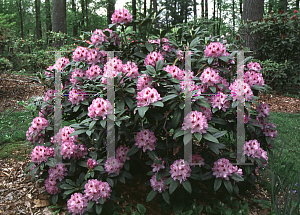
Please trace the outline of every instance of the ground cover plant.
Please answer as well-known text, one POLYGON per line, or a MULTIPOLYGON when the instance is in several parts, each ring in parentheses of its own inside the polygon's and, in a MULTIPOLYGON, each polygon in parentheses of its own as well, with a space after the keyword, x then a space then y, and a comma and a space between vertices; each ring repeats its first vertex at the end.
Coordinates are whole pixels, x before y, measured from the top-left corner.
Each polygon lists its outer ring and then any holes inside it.
MULTIPOLYGON (((59 201, 67 201, 69 214, 112 214, 115 208, 113 204, 117 194, 116 185, 119 181, 123 183, 132 178, 132 169, 139 168, 149 176, 148 184, 151 188, 146 201, 150 201, 157 195, 162 208, 173 209, 177 214, 191 206, 193 197, 199 193, 199 181, 205 184, 211 192, 228 193, 228 197, 253 187, 258 172, 265 174, 263 169, 268 163, 267 150, 273 148, 272 143, 277 134, 275 125, 268 121, 269 109, 267 104, 258 105, 256 109, 252 109, 251 104, 255 103, 257 93, 265 89, 263 78, 260 72, 261 68, 258 63, 248 62, 249 58, 243 62, 246 68, 244 90, 237 91, 240 82, 235 79, 236 65, 234 56, 236 52, 229 53, 221 43, 213 42, 204 47, 205 51, 195 48, 201 40, 201 32, 199 28, 193 29, 192 34, 166 38, 167 31, 153 32, 150 38, 136 38, 133 33, 126 33, 126 29, 132 17, 126 9, 120 9, 113 14, 110 28, 120 26, 120 31, 114 32, 110 29, 101 30, 96 29, 90 39, 91 44, 88 48, 79 46, 74 52, 71 61, 67 58, 61 58, 45 72, 50 88, 47 92, 38 117, 34 118, 30 127, 26 134, 27 138, 35 147, 32 152, 32 160, 27 169, 32 176, 37 176, 44 180, 47 192, 51 194, 50 203, 55 204, 59 201), (231 132, 236 139, 236 117, 237 95, 245 93, 245 118, 246 142, 244 146, 245 153, 255 166, 233 166, 236 156, 236 145, 220 142, 219 138, 231 132), (76 120, 75 124, 63 127, 58 134, 54 135, 53 106, 54 102, 53 73, 58 67, 62 69, 62 88, 64 93, 70 95, 62 98, 62 117, 64 121, 76 120), (107 158, 106 149, 107 141, 106 133, 107 125, 105 120, 115 114, 116 156, 107 158), (193 153, 189 161, 200 164, 192 165, 182 159, 184 150, 184 129, 191 133, 192 137, 199 147, 193 147, 193 153), (114 80, 115 102, 115 113, 107 97, 110 79, 114 80), (185 95, 189 86, 191 91, 192 111, 184 117, 185 95), (193 58, 192 67, 194 71, 185 71, 184 62, 185 56, 182 51, 188 51, 193 58), (117 51, 122 50, 115 58, 110 58, 103 50, 113 50, 117 51), (61 156, 63 162, 57 162, 57 156, 61 156)), ((151 17, 135 22, 145 29, 151 22, 151 17)), ((197 210, 192 212, 199 213, 201 209, 196 205, 197 210)))

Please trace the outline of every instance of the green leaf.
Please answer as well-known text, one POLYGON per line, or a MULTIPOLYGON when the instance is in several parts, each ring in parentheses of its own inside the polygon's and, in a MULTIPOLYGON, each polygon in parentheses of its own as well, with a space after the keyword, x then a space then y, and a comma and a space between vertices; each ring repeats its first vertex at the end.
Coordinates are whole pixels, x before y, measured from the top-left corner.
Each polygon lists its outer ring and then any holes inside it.
POLYGON ((192 191, 192 188, 190 183, 187 179, 186 181, 183 181, 182 184, 186 191, 190 193, 191 195, 192 191))
POLYGON ((211 133, 215 133, 219 132, 219 130, 213 127, 211 127, 209 126, 207 130, 207 131, 211 133))
POLYGON ((227 135, 227 131, 225 131, 227 130, 223 131, 213 134, 214 137, 217 138, 224 136, 226 133, 227 135))
POLYGON ((126 91, 133 94, 134 92, 135 94, 135 89, 133 88, 125 88, 126 91))
POLYGON ((125 97, 125 101, 128 106, 132 111, 133 108, 133 102, 129 97, 125 97))
POLYGON ((213 178, 216 176, 213 176, 211 171, 209 172, 208 172, 202 175, 201 179, 204 180, 208 180, 213 178))
POLYGON ((208 60, 208 64, 212 64, 212 63, 214 59, 214 57, 209 57, 208 60))
POLYGON ((197 47, 197 45, 199 41, 198 42, 198 37, 195 38, 195 40, 194 38, 190 44, 189 48, 194 48, 196 45, 197 47))
POLYGON ((162 192, 162 196, 166 203, 169 204, 170 204, 170 200, 169 202, 170 197, 169 192, 165 191, 166 192, 162 192))
POLYGON ((104 206, 100 204, 96 204, 96 212, 98 215, 101 214, 103 207, 104 206))
POLYGON ((79 110, 80 106, 81 105, 78 105, 74 107, 73 110, 75 112, 77 112, 79 110))
POLYGON ((95 171, 104 171, 104 170, 103 166, 99 165, 95 167, 92 169, 95 171))
POLYGON ((177 97, 179 96, 175 94, 171 94, 169 95, 168 95, 164 97, 163 97, 161 101, 164 102, 165 102, 173 98, 177 97))
POLYGON ((147 202, 151 201, 156 195, 158 192, 158 191, 151 190, 147 196, 146 201, 147 202))
POLYGON ((141 58, 146 58, 147 56, 147 55, 141 52, 135 52, 137 53, 132 54, 141 58))
POLYGON ((165 179, 164 185, 168 185, 172 183, 173 179, 174 178, 170 177, 166 180, 165 179))
POLYGON ((94 120, 90 123, 89 128, 91 131, 92 129, 96 123, 98 121, 94 120))
POLYGON ((231 195, 233 191, 233 189, 231 181, 223 180, 223 182, 227 190, 231 195))
POLYGON ((155 68, 154 70, 153 66, 149 65, 146 66, 147 70, 151 73, 149 74, 155 75, 156 73, 155 68))
POLYGON ((149 108, 149 106, 145 106, 143 107, 139 107, 138 110, 140 117, 143 118, 144 117, 146 112, 149 108))
POLYGON ((218 155, 219 153, 219 149, 215 144, 217 143, 213 143, 210 142, 206 143, 211 150, 216 154, 218 155))
POLYGON ((74 189, 74 186, 72 186, 68 184, 62 184, 60 187, 63 189, 67 190, 70 189, 74 189))
POLYGON ((201 141, 202 137, 202 134, 198 133, 194 133, 194 135, 198 141, 201 141))
POLYGON ((86 130, 77 130, 75 131, 69 135, 69 137, 81 134, 86 132, 86 130))
POLYGON ((174 129, 178 127, 177 126, 179 122, 181 117, 182 111, 177 107, 175 110, 172 121, 172 126, 174 129))
POLYGON ((52 196, 52 204, 55 205, 56 205, 56 204, 58 200, 58 194, 56 194, 52 196))
POLYGON ((209 86, 209 89, 214 93, 216 93, 216 87, 214 86, 209 86))
POLYGON ((207 140, 215 143, 219 143, 218 139, 215 138, 215 137, 208 133, 205 133, 203 136, 203 138, 207 140))
POLYGON ((162 60, 159 60, 156 64, 156 70, 162 70, 163 68, 163 64, 164 64, 162 60))
POLYGON ((217 191, 220 187, 221 186, 222 180, 221 178, 216 178, 214 184, 214 191, 217 191))
POLYGON ((131 149, 127 152, 127 155, 128 157, 136 153, 139 149, 136 145, 133 145, 131 149))
POLYGON ((137 208, 140 213, 146 213, 146 208, 141 204, 137 204, 137 208))
POLYGON ((184 130, 180 130, 178 131, 174 134, 173 139, 177 138, 177 137, 185 135, 184 134, 184 130))
POLYGON ((224 119, 212 117, 211 122, 214 123, 221 124, 222 125, 226 125, 227 124, 225 120, 224 119))
POLYGON ((95 202, 93 201, 89 201, 87 206, 87 210, 89 210, 94 206, 95 202))
POLYGON ((163 102, 159 101, 152 103, 151 104, 151 105, 156 106, 163 107, 164 106, 163 102))
POLYGON ((233 173, 231 178, 237 181, 244 181, 244 179, 239 175, 235 173, 233 173))
POLYGON ((145 46, 148 51, 151 52, 153 51, 153 46, 151 44, 147 43, 145 43, 145 46))
POLYGON ((179 181, 177 180, 173 181, 175 180, 173 180, 170 185, 169 189, 169 193, 171 194, 175 191, 179 184, 179 181))

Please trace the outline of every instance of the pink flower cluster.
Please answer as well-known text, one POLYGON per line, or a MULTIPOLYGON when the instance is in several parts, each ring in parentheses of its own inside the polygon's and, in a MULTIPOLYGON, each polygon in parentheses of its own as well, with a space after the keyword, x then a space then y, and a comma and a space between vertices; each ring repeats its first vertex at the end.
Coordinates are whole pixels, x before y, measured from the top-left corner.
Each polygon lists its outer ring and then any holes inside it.
POLYGON ((184 71, 183 71, 176 66, 174 65, 168 65, 163 69, 166 71, 171 74, 172 74, 172 77, 177 79, 178 80, 183 80, 184 78, 184 71))
POLYGON ((215 162, 214 163, 214 167, 212 168, 213 174, 217 178, 224 178, 225 180, 229 180, 229 177, 227 176, 232 176, 232 173, 235 173, 241 176, 242 176, 242 169, 238 169, 237 166, 233 166, 228 159, 222 158, 220 159, 219 159, 215 162))
POLYGON ((140 92, 137 93, 137 97, 136 98, 138 101, 137 107, 149 106, 152 103, 154 103, 162 99, 156 89, 154 88, 146 87, 148 88, 145 88, 140 92))
POLYGON ((51 142, 54 144, 59 144, 63 142, 70 141, 71 141, 75 142, 78 136, 79 135, 75 135, 70 137, 68 136, 75 131, 75 129, 69 126, 65 126, 65 127, 60 129, 58 133, 53 137, 51 137, 51 142))
POLYGON ((62 181, 67 174, 67 169, 64 164, 60 163, 58 163, 55 168, 51 167, 50 167, 48 171, 49 175, 49 178, 46 179, 45 182, 46 191, 50 194, 56 194, 60 192, 57 187, 57 180, 62 181))
POLYGON ((257 62, 253 62, 255 63, 251 62, 247 64, 248 69, 251 70, 255 71, 259 73, 260 73, 262 68, 261 67, 259 63, 257 62))
POLYGON ((122 72, 123 74, 123 65, 121 60, 116 57, 111 59, 105 64, 104 69, 104 71, 102 79, 102 83, 107 84, 107 78, 111 78, 111 79, 117 76, 119 72, 122 72))
POLYGON ((201 73, 200 79, 202 82, 203 83, 207 84, 207 86, 213 86, 215 84, 219 83, 220 79, 220 77, 218 73, 213 69, 209 67, 205 69, 204 70, 202 74, 201 73))
POLYGON ((65 159, 69 159, 74 158, 72 159, 77 159, 86 158, 84 157, 88 154, 87 149, 84 144, 76 144, 72 141, 66 141, 62 143, 61 148, 61 154, 64 160, 65 159))
POLYGON ((213 96, 212 103, 212 107, 214 108, 218 108, 219 110, 222 109, 225 113, 227 108, 228 109, 230 106, 230 101, 226 100, 226 99, 228 96, 222 92, 219 92, 213 96))
POLYGON ((83 101, 87 98, 86 97, 85 98, 86 94, 84 90, 85 89, 76 88, 78 89, 74 88, 70 91, 69 95, 69 99, 68 99, 74 106, 74 104, 79 105, 80 100, 81 101, 83 101))
MULTIPOLYGON (((110 39, 114 41, 114 45, 119 45, 120 43, 120 39, 118 35, 114 33, 112 33, 112 30, 108 29, 104 29, 103 31, 98 29, 96 29, 91 37, 91 41, 94 46, 98 46, 104 43, 105 42, 109 42, 108 38, 103 32, 107 31, 110 32, 110 39)), ((102 54, 102 57, 106 56, 106 54, 104 51, 102 54)))
POLYGON ((245 83, 249 84, 250 87, 254 86, 252 85, 256 85, 263 86, 264 85, 264 81, 263 77, 261 73, 257 73, 253 71, 247 71, 244 75, 244 77, 245 83))
MULTIPOLYGON (((185 60, 185 56, 191 55, 194 53, 190 51, 189 51, 184 54, 182 50, 178 50, 176 54, 177 56, 176 57, 180 59, 178 60, 183 62, 185 60)), ((188 48, 186 45, 186 50, 187 52, 188 48)))
POLYGON ((137 90, 142 90, 148 87, 152 87, 153 85, 152 83, 150 86, 150 83, 153 79, 147 75, 146 74, 142 74, 138 79, 137 90))
POLYGON ((263 102, 258 106, 256 106, 256 110, 258 114, 258 117, 267 117, 269 115, 270 109, 267 103, 263 102))
POLYGON ((138 67, 134 62, 132 62, 128 61, 127 63, 123 65, 123 73, 126 74, 127 72, 127 75, 125 76, 129 77, 130 80, 134 78, 137 78, 139 76, 138 67))
POLYGON ((32 162, 37 163, 38 165, 43 162, 47 162, 48 158, 54 156, 54 148, 41 146, 35 146, 31 154, 31 158, 32 162))
POLYGON ((70 80, 73 85, 80 84, 78 85, 83 85, 83 82, 79 80, 78 80, 74 77, 79 77, 83 79, 85 75, 85 72, 81 69, 76 69, 71 73, 71 77, 70 80))
POLYGON ((48 105, 46 106, 41 108, 41 111, 39 113, 39 117, 45 118, 47 116, 53 112, 53 105, 48 105))
POLYGON ((94 119, 95 120, 99 120, 95 118, 97 117, 102 117, 103 120, 106 119, 106 116, 113 113, 113 108, 110 102, 101 98, 97 98, 93 100, 91 105, 88 108, 88 116, 94 119))
POLYGON ((192 160, 192 163, 194 163, 190 166, 194 166, 195 168, 196 164, 200 166, 199 167, 203 166, 205 165, 204 158, 202 158, 202 156, 197 154, 196 152, 196 154, 191 156, 192 160))
POLYGON ((153 151, 155 148, 154 144, 155 144, 157 140, 154 134, 154 132, 152 132, 148 129, 145 129, 137 133, 137 136, 135 138, 135 146, 136 144, 138 148, 142 148, 143 146, 143 152, 147 151, 145 150, 153 151))
MULTIPOLYGON (((277 127, 274 124, 270 123, 268 118, 264 118, 268 120, 267 121, 266 123, 264 119, 262 116, 256 116, 256 120, 259 122, 254 122, 254 123, 259 125, 262 126, 262 130, 265 135, 271 137, 271 139, 275 138, 277 135, 277 130, 275 130, 271 129, 271 126, 275 128, 277 127)), ((266 110, 265 113, 268 113, 266 110)), ((260 114, 262 114, 261 112, 260 114)), ((268 107, 267 108, 268 110, 268 107)))
POLYGON ((150 65, 154 67, 154 68, 156 67, 156 63, 160 60, 162 60, 164 63, 164 59, 161 53, 154 51, 152 52, 150 52, 147 56, 144 61, 144 64, 145 66, 150 65))
POLYGON ((132 18, 132 17, 128 10, 124 8, 121 8, 117 10, 116 9, 111 18, 113 24, 114 23, 122 23, 126 24, 130 22, 131 22, 132 18))
POLYGON ((225 47, 219 42, 213 42, 209 44, 204 51, 205 57, 213 57, 217 58, 221 56, 224 56, 226 52, 226 47, 225 47))
POLYGON ((125 163, 126 160, 130 160, 130 157, 127 156, 127 154, 130 149, 131 148, 121 145, 120 145, 116 151, 116 157, 120 162, 125 163))
POLYGON ((252 99, 253 95, 253 93, 249 85, 248 84, 243 82, 239 80, 236 80, 230 85, 229 89, 231 90, 231 95, 233 99, 233 101, 237 100, 237 97, 240 96, 244 97, 246 101, 250 101, 252 99), (244 88, 245 89, 241 91, 237 91, 239 90, 238 86, 245 86, 242 89, 244 88))
POLYGON ((55 65, 56 65, 63 70, 66 65, 70 63, 70 60, 68 58, 64 57, 61 57, 63 58, 59 58, 56 62, 55 65))
POLYGON ((72 57, 75 62, 80 61, 85 61, 87 56, 88 51, 86 47, 84 47, 78 46, 73 53, 73 57, 72 57))
POLYGON ((179 180, 179 181, 181 185, 182 181, 186 181, 188 176, 189 178, 191 175, 191 169, 188 163, 183 160, 185 159, 181 159, 174 161, 174 162, 170 167, 170 172, 171 176, 175 182, 175 180, 179 180))
POLYGON ((91 158, 89 158, 87 162, 87 168, 90 170, 97 166, 98 165, 97 161, 91 158))
POLYGON ((165 192, 169 187, 168 185, 164 185, 164 183, 167 178, 168 177, 163 176, 165 177, 162 177, 158 182, 156 179, 156 175, 157 173, 153 175, 150 180, 151 186, 154 191, 158 191, 160 193, 165 192))
POLYGON ((80 193, 75 193, 73 194, 72 194, 70 199, 67 201, 67 205, 68 207, 69 213, 72 213, 72 215, 81 215, 86 212, 87 212, 88 199, 82 194, 80 193))
POLYGON ((30 126, 27 132, 26 131, 26 136, 27 140, 33 143, 37 142, 38 140, 41 145, 43 143, 45 134, 39 133, 47 128, 46 127, 50 126, 49 125, 48 121, 44 118, 40 117, 35 117, 37 118, 34 118, 31 124, 31 128, 30 126), (36 135, 34 139, 33 136, 35 135, 36 135))
POLYGON ((103 74, 102 70, 101 69, 98 65, 92 65, 92 66, 87 69, 89 70, 86 70, 86 77, 90 80, 96 79, 99 76, 103 74))
POLYGON ((45 95, 44 99, 45 103, 47 101, 52 101, 54 99, 55 95, 55 90, 50 89, 48 90, 47 91, 45 95))
POLYGON ((87 56, 87 64, 98 64, 100 61, 101 57, 101 53, 96 49, 90 49, 92 50, 88 51, 87 56))
MULTIPOLYGON (((259 158, 259 160, 262 156, 267 162, 267 163, 264 163, 263 161, 263 168, 265 168, 267 164, 268 163, 268 159, 267 152, 263 150, 260 146, 260 144, 255 138, 254 140, 246 141, 243 147, 243 154, 245 154, 249 157, 248 160, 250 160, 250 157, 255 158, 259 158)), ((259 168, 258 166, 255 171, 257 174, 257 172, 259 168)))
MULTIPOLYGON (((164 169, 165 169, 164 163, 166 162, 164 161, 162 161, 162 164, 158 164, 155 162, 150 166, 154 169, 151 171, 155 172, 159 172, 159 170, 164 169)), ((159 160, 162 160, 160 157, 159 160)))
POLYGON ((104 164, 106 172, 108 172, 108 176, 109 175, 113 173, 115 173, 119 175, 120 171, 123 167, 123 163, 118 159, 117 158, 109 157, 106 161, 106 163, 104 164))
POLYGON ((54 77, 54 72, 51 71, 56 68, 54 66, 53 64, 53 66, 49 66, 46 70, 45 72, 45 76, 50 77, 54 77))
POLYGON ((191 111, 184 119, 184 121, 182 129, 183 130, 191 129, 191 133, 195 133, 196 132, 201 134, 206 133, 207 133, 208 125, 206 117, 201 112, 197 111, 191 111))
POLYGON ((106 182, 99 181, 96 179, 90 179, 92 180, 88 180, 88 181, 85 185, 85 195, 88 200, 91 200, 96 202, 96 204, 98 204, 98 200, 99 198, 103 198, 103 202, 105 202, 108 197, 109 199, 112 191, 108 183, 106 182))
POLYGON ((212 116, 212 112, 211 109, 206 107, 200 106, 200 107, 202 114, 204 114, 205 117, 208 121, 211 120, 212 116))

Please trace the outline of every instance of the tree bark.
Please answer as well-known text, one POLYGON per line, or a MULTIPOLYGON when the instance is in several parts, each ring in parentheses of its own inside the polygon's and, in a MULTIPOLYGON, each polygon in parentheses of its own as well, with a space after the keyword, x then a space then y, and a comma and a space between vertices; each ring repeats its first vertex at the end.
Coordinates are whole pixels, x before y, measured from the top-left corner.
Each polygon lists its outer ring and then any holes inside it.
POLYGON ((78 32, 77 16, 76 11, 76 0, 72 0, 72 10, 74 14, 75 18, 73 21, 73 37, 77 36, 78 32))
POLYGON ((233 36, 235 33, 235 0, 232 0, 232 9, 233 23, 233 36))
POLYGON ((201 0, 201 16, 203 19, 204 15, 204 0, 201 0))
POLYGON ((88 0, 85 0, 85 8, 86 22, 86 29, 88 32, 89 28, 89 24, 88 11, 88 0))
MULTIPOLYGON (((251 21, 258 20, 261 18, 263 18, 264 8, 264 0, 244 0, 243 11, 243 20, 246 24, 247 20, 251 21)), ((257 36, 253 35, 250 35, 249 32, 248 33, 246 28, 246 33, 244 37, 245 43, 246 46, 250 48, 251 51, 255 50, 255 40, 257 36)))
POLYGON ((40 5, 41 4, 40 0, 35 0, 35 5, 36 21, 36 32, 37 40, 38 40, 42 39, 42 35, 41 22, 40 5))
POLYGON ((197 19, 197 1, 195 0, 193 0, 193 7, 194 19, 195 23, 197 19))
POLYGON ((114 13, 115 8, 115 4, 114 0, 106 0, 108 1, 107 10, 107 23, 109 24, 113 23, 112 22, 111 18, 113 13, 114 13))
MULTIPOLYGON (((136 0, 132 0, 132 14, 133 20, 136 20, 136 0)), ((136 25, 134 22, 133 27, 133 31, 136 31, 136 25)))
POLYGON ((208 20, 208 0, 205 0, 205 16, 208 20))
POLYGON ((53 9, 52 13, 53 21, 53 30, 54 32, 58 32, 67 33, 66 28, 66 0, 53 0, 53 9))
POLYGON ((82 13, 81 26, 81 30, 85 30, 85 23, 84 25, 85 21, 84 22, 85 18, 85 4, 84 0, 81 0, 81 9, 82 13))
POLYGON ((296 0, 296 9, 299 10, 299 0, 296 0))
POLYGON ((218 34, 220 37, 220 29, 222 17, 222 11, 221 2, 219 2, 219 11, 220 9, 219 17, 220 15, 219 20, 219 25, 218 34))
POLYGON ((213 24, 214 22, 213 27, 213 35, 215 35, 215 26, 216 28, 215 23, 215 10, 216 0, 214 0, 213 3, 213 24))
POLYGON ((50 0, 45 0, 45 4, 46 16, 46 23, 47 37, 48 39, 48 32, 51 31, 52 31, 52 27, 51 16, 50 4, 50 0))
POLYGON ((23 22, 22 9, 22 4, 21 0, 19 0, 19 4, 17 0, 16 0, 16 3, 18 7, 19 17, 20 15, 20 21, 21 33, 21 37, 24 38, 23 22))
POLYGON ((146 0, 144 0, 144 14, 146 18, 147 12, 147 7, 146 0))

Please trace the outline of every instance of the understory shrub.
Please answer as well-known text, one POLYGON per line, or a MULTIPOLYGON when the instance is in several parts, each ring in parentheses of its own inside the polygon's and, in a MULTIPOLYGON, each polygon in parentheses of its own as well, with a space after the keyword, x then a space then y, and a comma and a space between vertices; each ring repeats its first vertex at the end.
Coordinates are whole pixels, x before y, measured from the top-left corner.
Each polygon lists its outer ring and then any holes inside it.
MULTIPOLYGON (((173 33, 168 39, 168 30, 149 32, 149 37, 136 37, 135 32, 126 32, 126 28, 132 24, 132 17, 126 9, 115 10, 112 19, 113 23, 105 30, 96 29, 91 36, 88 47, 79 46, 74 50, 72 59, 62 57, 45 71, 49 89, 46 94, 38 117, 34 118, 26 134, 28 139, 35 147, 31 153, 32 161, 26 169, 33 176, 32 180, 38 178, 45 183, 46 193, 50 194, 50 202, 55 205, 58 201, 67 203, 69 214, 113 214, 117 210, 113 203, 118 197, 116 186, 119 181, 124 183, 134 177, 133 168, 140 167, 135 171, 144 172, 149 176, 149 192, 146 201, 157 200, 166 211, 172 209, 177 213, 189 209, 199 194, 200 182, 206 186, 211 193, 224 194, 228 198, 254 186, 259 173, 264 174, 268 162, 267 151, 273 147, 273 140, 277 135, 276 126, 268 121, 270 109, 267 104, 259 105, 256 101, 258 91, 264 91, 265 87, 260 64, 248 61, 252 58, 246 58, 244 62, 245 69, 244 82, 236 80, 237 63, 235 59, 236 51, 229 51, 219 42, 213 42, 199 50, 195 49, 201 37, 201 30, 196 28, 190 32, 190 40, 185 44, 179 43, 173 33), (245 142, 243 149, 247 161, 255 165, 232 165, 236 160, 236 144, 220 141, 222 137, 230 135, 237 139, 236 109, 238 104, 237 96, 245 94, 244 110, 245 142), (54 135, 54 77, 59 67, 62 69, 62 93, 68 96, 62 96, 62 121, 75 121, 76 123, 61 128, 58 133, 54 135), (115 153, 108 156, 109 142, 107 126, 115 128, 115 153), (184 160, 184 142, 193 141, 193 149, 188 161, 184 160), (185 115, 185 98, 190 95, 191 102, 191 112, 185 115), (114 104, 110 103, 108 96, 109 87, 114 86, 114 104), (192 58, 192 71, 186 71, 187 62, 185 60, 189 54, 192 58), (113 51, 117 55, 112 59, 106 51, 113 51), (257 105, 256 110, 251 107, 252 103, 257 105), (108 124, 109 120, 114 120, 114 125, 108 124), (188 140, 186 134, 193 134, 188 140), (117 31, 111 31, 114 26, 117 31)), ((142 20, 133 22, 141 29, 146 30, 153 22, 152 14, 142 20)), ((203 209, 197 203, 194 208, 196 214, 203 209)))

